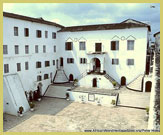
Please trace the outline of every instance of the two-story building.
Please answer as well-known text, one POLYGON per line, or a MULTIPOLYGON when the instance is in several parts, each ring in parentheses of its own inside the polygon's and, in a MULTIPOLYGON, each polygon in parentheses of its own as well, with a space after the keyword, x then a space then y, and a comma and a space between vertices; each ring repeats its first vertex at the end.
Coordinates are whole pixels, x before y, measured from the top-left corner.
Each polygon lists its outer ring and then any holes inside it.
POLYGON ((145 74, 147 67, 146 62, 147 60, 146 55, 149 44, 149 34, 151 30, 149 25, 135 20, 129 19, 119 23, 109 24, 88 25, 80 26, 65 27, 59 24, 47 21, 42 18, 35 18, 4 12, 3 16, 3 62, 4 70, 3 68, 4 100, 4 112, 7 112, 11 114, 16 114, 19 107, 22 106, 28 111, 29 106, 26 100, 25 92, 27 93, 41 89, 41 94, 44 94, 48 86, 52 83, 66 83, 75 79, 78 79, 78 85, 86 87, 92 87, 114 89, 112 79, 119 85, 126 85, 135 79, 141 74, 145 74), (11 111, 11 108, 16 111, 11 111))

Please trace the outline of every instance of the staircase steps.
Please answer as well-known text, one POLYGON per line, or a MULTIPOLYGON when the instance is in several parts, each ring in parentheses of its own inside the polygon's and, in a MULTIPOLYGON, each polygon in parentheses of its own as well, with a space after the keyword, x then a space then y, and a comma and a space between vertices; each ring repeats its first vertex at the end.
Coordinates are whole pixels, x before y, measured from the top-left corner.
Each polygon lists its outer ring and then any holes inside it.
POLYGON ((104 77, 106 78, 111 82, 112 82, 113 85, 113 82, 116 82, 116 87, 120 87, 120 84, 116 81, 110 76, 107 74, 105 74, 104 77))
POLYGON ((141 91, 142 87, 142 82, 144 75, 143 74, 139 76, 133 81, 127 85, 127 88, 136 90, 141 91))
POLYGON ((54 81, 53 82, 57 84, 60 83, 65 83, 69 82, 69 81, 63 69, 58 69, 56 72, 56 74, 54 78, 54 81))

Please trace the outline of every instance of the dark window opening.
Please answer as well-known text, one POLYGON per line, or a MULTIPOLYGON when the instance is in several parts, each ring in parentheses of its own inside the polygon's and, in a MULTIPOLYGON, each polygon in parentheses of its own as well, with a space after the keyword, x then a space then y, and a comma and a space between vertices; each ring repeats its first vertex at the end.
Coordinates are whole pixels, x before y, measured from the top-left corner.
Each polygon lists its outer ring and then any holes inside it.
POLYGON ((111 50, 119 50, 119 41, 111 41, 111 50))
POLYGON ((4 73, 9 73, 9 64, 4 64, 4 73))
POLYGON ((56 39, 56 33, 54 32, 52 32, 52 39, 56 39))
POLYGON ((24 36, 27 37, 29 36, 29 29, 28 28, 24 28, 24 36))
POLYGON ((41 81, 42 80, 42 76, 38 75, 37 77, 37 81, 41 81))
POLYGON ((74 59, 72 58, 67 58, 67 63, 74 63, 74 59))
POLYGON ((28 70, 29 68, 28 62, 25 62, 25 70, 28 70))
POLYGON ((17 63, 17 71, 21 71, 21 63, 17 63))
POLYGON ((44 79, 48 79, 49 77, 49 75, 48 74, 44 74, 44 79))
POLYGON ((8 54, 8 46, 7 45, 3 45, 3 54, 8 54))
POLYGON ((50 62, 49 61, 45 61, 45 67, 46 67, 50 66, 50 62))
POLYGON ((18 27, 14 27, 14 36, 18 36, 18 27))
POLYGON ((73 50, 73 43, 71 42, 66 42, 65 45, 65 50, 73 50))
POLYGON ((41 38, 41 30, 37 30, 36 33, 36 37, 41 38))
POLYGON ((102 43, 95 43, 95 51, 97 52, 101 52, 102 50, 102 43))
POLYGON ((36 62, 36 68, 41 68, 41 62, 36 62))

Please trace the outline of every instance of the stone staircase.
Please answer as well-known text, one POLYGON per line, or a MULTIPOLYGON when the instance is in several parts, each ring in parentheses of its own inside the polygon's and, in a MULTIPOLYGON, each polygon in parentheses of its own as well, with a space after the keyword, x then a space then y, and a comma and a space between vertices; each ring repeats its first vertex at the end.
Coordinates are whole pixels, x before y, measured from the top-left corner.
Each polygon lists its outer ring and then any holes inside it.
POLYGON ((139 91, 143 90, 142 89, 142 82, 144 75, 142 74, 140 75, 133 81, 127 85, 127 88, 139 91))
POLYGON ((56 82, 56 84, 61 83, 65 83, 69 82, 69 80, 66 75, 63 69, 58 69, 56 72, 56 74, 53 81, 54 85, 56 82))
POLYGON ((119 93, 119 98, 118 105, 121 106, 135 108, 140 108, 144 109, 142 108, 146 109, 144 108, 149 107, 150 99, 150 93, 146 93, 133 91, 129 90, 126 89, 124 85, 119 93))
POLYGON ((112 84, 115 82, 116 82, 116 86, 114 86, 120 88, 120 84, 110 76, 106 73, 104 76, 105 78, 109 80, 112 84))

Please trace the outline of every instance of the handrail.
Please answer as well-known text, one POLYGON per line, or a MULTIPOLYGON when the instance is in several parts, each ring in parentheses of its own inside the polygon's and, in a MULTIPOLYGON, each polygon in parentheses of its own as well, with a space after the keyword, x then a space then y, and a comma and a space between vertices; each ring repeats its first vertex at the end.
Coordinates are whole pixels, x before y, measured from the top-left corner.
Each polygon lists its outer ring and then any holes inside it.
POLYGON ((83 73, 76 77, 78 80, 79 81, 80 80, 87 75, 87 71, 86 69, 83 73))

